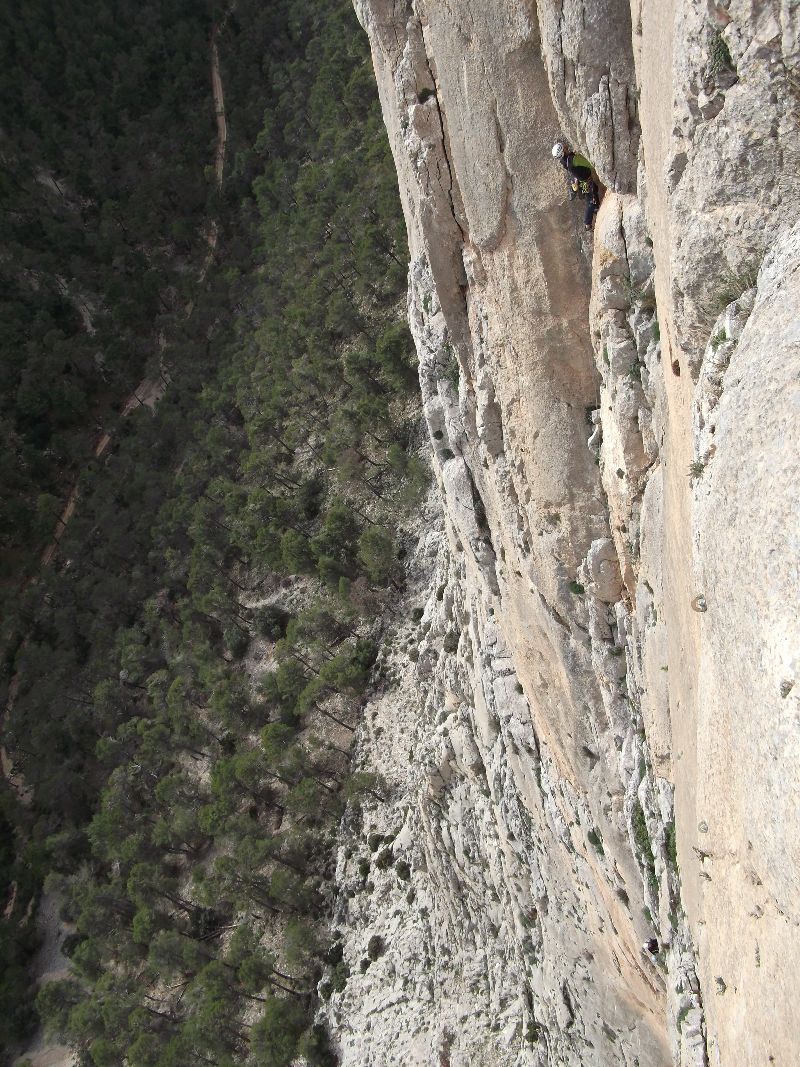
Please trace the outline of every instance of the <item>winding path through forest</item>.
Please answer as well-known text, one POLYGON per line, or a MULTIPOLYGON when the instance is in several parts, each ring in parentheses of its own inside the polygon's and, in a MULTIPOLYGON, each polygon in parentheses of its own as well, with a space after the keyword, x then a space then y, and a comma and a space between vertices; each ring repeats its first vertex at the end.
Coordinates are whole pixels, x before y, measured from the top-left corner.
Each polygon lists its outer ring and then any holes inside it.
MULTIPOLYGON (((211 60, 211 82, 217 128, 217 139, 215 151, 215 175, 218 188, 222 188, 227 144, 227 121, 224 98, 224 89, 221 75, 217 38, 234 7, 233 3, 227 11, 221 23, 213 27, 210 40, 211 60)), ((125 400, 121 409, 121 417, 125 418, 140 407, 147 407, 152 410, 165 391, 169 379, 163 374, 157 379, 147 377, 143 378, 125 400)), ((76 508, 78 497, 78 484, 76 478, 54 528, 50 541, 42 552, 40 563, 42 567, 48 566, 53 560, 64 532, 76 508)), ((214 257, 218 240, 218 227, 215 219, 208 219, 205 230, 205 238, 208 250, 198 275, 198 283, 202 283, 205 279, 214 257)), ((99 458, 107 451, 112 439, 111 431, 102 431, 94 449, 94 457, 99 458)), ((185 309, 188 318, 194 309, 194 301, 189 301, 185 309)), ((159 338, 159 347, 163 350, 165 341, 162 334, 159 338)))
MULTIPOLYGON (((40 903, 38 920, 42 936, 42 944, 33 961, 32 977, 38 982, 47 977, 55 978, 66 972, 67 962, 60 951, 64 933, 59 921, 53 899, 43 895, 40 903)), ((210 37, 211 67, 211 82, 217 129, 217 139, 215 151, 215 179, 219 188, 223 184, 228 131, 217 39, 234 7, 232 2, 220 23, 213 26, 210 37)), ((72 1051, 68 1047, 47 1042, 40 1028, 28 1047, 14 1063, 23 1060, 32 1067, 72 1067, 75 1061, 72 1051)), ((153 408, 164 393, 169 380, 163 368, 159 379, 145 377, 126 398, 120 412, 122 419, 141 407, 153 408)), ((40 572, 53 561, 66 528, 75 512, 79 497, 78 479, 76 476, 49 542, 40 556, 40 572)), ((4 745, 0 745, 0 766, 3 775, 10 784, 23 804, 30 803, 30 791, 20 774, 14 772, 12 763, 4 745)), ((207 251, 197 277, 198 283, 202 285, 213 261, 218 241, 218 225, 214 218, 207 220, 204 233, 207 251)), ((20 683, 20 676, 18 671, 10 680, 2 722, 4 728, 12 711, 20 683)), ((93 456, 98 459, 106 452, 112 440, 111 430, 102 432, 94 447, 93 456)), ((186 317, 191 316, 195 301, 189 301, 185 308, 186 317)), ((39 580, 37 574, 24 582, 23 589, 39 580)), ((12 906, 17 887, 15 882, 10 889, 12 906)), ((163 351, 165 339, 162 333, 158 340, 159 348, 163 351)))

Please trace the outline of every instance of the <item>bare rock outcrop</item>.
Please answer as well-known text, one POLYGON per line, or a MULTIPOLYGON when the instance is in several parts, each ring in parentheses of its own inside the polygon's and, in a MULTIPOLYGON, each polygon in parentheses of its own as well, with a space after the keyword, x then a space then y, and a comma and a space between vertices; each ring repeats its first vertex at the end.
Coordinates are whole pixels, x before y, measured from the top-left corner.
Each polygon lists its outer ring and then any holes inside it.
POLYGON ((800 623, 796 612, 800 577, 800 491, 796 457, 785 454, 800 425, 800 224, 778 241, 759 271, 756 290, 737 300, 715 324, 695 396, 695 446, 699 457, 693 484, 693 552, 695 584, 704 596, 697 699, 697 813, 708 829, 703 835, 709 878, 702 880, 697 906, 699 947, 709 986, 719 978, 732 995, 714 996, 709 1013, 722 1063, 744 1050, 748 1062, 758 1062, 766 1051, 778 1062, 790 1062, 798 1049, 792 1020, 797 978, 787 973, 794 933, 800 924, 800 733, 800 623), (769 996, 770 1012, 759 1009, 769 996))
MULTIPOLYGON (((531 727, 531 710, 514 667, 512 652, 496 622, 498 599, 485 597, 468 558, 434 522, 434 504, 424 519, 428 529, 412 567, 419 584, 410 591, 409 607, 430 590, 416 625, 412 614, 397 630, 381 666, 387 689, 370 707, 358 748, 365 767, 379 771, 391 788, 391 804, 366 803, 344 832, 337 876, 342 889, 334 918, 349 978, 343 990, 331 993, 327 1009, 346 1064, 445 1063, 487 1065, 606 1062, 632 1064, 669 1062, 667 1043, 641 1017, 641 1003, 659 998, 663 978, 657 961, 611 933, 630 924, 639 878, 635 869, 620 870, 612 858, 628 838, 620 826, 595 823, 588 798, 572 788, 531 727)), ((587 749, 585 765, 597 767, 601 757, 587 749)), ((650 928, 640 919, 640 938, 650 928)))
POLYGON ((435 479, 417 555, 409 564, 408 610, 420 617, 398 628, 382 664, 386 687, 368 710, 356 758, 385 777, 389 796, 350 812, 340 841, 336 919, 342 963, 325 1008, 345 1064, 682 1064, 792 1063, 799 1047, 788 1026, 799 974, 790 940, 798 922, 797 495, 798 262, 798 118, 782 101, 795 98, 800 15, 786 3, 578 0, 491 4, 476 0, 355 0, 368 32, 410 238, 409 319, 417 347, 435 479), (561 131, 590 154, 608 188, 592 240, 581 234, 549 147, 561 131), (758 1007, 770 999, 785 1021, 777 1023, 758 1007))
POLYGON ((539 0, 537 7, 542 35, 542 49, 554 103, 564 132, 573 144, 580 145, 592 161, 601 179, 609 188, 622 192, 635 191, 639 134, 638 103, 632 44, 630 0, 539 0))
POLYGON ((679 342, 691 374, 696 378, 711 323, 726 302, 754 283, 760 262, 779 235, 800 213, 800 148, 797 135, 797 73, 800 12, 795 4, 738 0, 711 3, 679 2, 662 5, 642 4, 643 35, 639 37, 642 107, 652 114, 644 147, 654 202, 649 212, 656 229, 670 228, 668 302, 679 342), (660 60, 652 78, 643 75, 660 48, 660 60), (665 36, 671 47, 669 57, 663 51, 665 36))
POLYGON ((792 1062, 799 1054, 787 1001, 797 996, 797 958, 786 933, 795 920, 786 909, 798 846, 796 733, 787 727, 790 647, 797 647, 796 592, 797 544, 794 539, 798 474, 797 451, 784 446, 797 432, 797 347, 791 324, 797 291, 795 228, 800 215, 795 67, 800 38, 800 16, 794 4, 731 2, 640 5, 641 37, 635 40, 641 95, 642 144, 647 176, 643 200, 656 265, 655 282, 663 372, 655 381, 660 410, 661 596, 653 605, 665 625, 664 646, 672 758, 664 772, 673 784, 682 900, 696 944, 711 1064, 792 1062), (768 883, 783 902, 780 915, 752 894, 768 883))

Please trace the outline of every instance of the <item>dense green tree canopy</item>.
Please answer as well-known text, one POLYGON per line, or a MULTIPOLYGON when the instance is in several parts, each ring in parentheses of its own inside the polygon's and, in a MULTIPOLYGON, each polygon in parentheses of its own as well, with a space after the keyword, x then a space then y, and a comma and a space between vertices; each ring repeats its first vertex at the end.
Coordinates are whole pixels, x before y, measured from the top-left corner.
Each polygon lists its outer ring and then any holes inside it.
POLYGON ((3 111, 0 246, 2 356, 0 542, 6 550, 3 687, 14 695, 4 738, 33 796, 26 808, 6 786, 0 811, 0 898, 7 901, 0 989, 0 1041, 10 1047, 36 1022, 26 964, 36 943, 29 917, 45 875, 69 928, 70 979, 42 987, 37 1011, 90 1065, 287 1064, 302 1050, 311 1064, 333 1063, 324 1029, 312 1026, 316 986, 324 968, 326 885, 332 831, 348 798, 383 795, 383 784, 369 774, 350 775, 348 753, 378 649, 374 613, 403 575, 393 531, 425 486, 424 467, 414 453, 418 430, 413 347, 401 318, 407 254, 392 165, 377 103, 369 55, 348 0, 240 0, 228 9, 181 0, 72 4, 43 0, 0 15, 3 111), (211 33, 221 56, 229 137, 222 188, 213 175, 216 128, 209 73, 211 33), (118 417, 125 395, 147 373, 167 387, 155 409, 118 417), (37 563, 73 484, 77 505, 46 568, 37 563), (93 455, 100 428, 111 431, 110 447, 93 455), (218 235, 212 263, 206 264, 211 228, 218 235))

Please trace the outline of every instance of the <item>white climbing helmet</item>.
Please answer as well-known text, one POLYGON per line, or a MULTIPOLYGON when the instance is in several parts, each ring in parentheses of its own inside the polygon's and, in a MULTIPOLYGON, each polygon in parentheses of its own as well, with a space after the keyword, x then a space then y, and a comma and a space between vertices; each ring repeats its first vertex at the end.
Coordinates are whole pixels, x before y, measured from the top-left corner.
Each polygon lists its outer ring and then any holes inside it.
POLYGON ((557 159, 562 157, 565 151, 565 146, 563 142, 558 141, 553 145, 552 152, 552 156, 557 159))

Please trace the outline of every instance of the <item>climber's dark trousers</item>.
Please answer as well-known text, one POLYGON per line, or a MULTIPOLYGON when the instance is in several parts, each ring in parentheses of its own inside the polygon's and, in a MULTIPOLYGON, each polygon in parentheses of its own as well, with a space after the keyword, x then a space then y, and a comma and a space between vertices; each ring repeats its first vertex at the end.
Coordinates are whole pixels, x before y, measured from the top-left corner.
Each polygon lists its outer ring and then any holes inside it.
MULTIPOLYGON (((586 197, 586 205, 584 219, 585 227, 591 230, 600 202, 598 185, 592 179, 592 173, 589 169, 582 167, 566 167, 568 175, 568 186, 575 177, 582 182, 588 182, 590 190, 586 197)), ((570 193, 571 199, 574 194, 570 193)))
POLYGON ((586 199, 586 206, 584 220, 586 228, 591 229, 593 224, 594 218, 599 207, 599 191, 596 183, 592 182, 589 193, 586 199))

